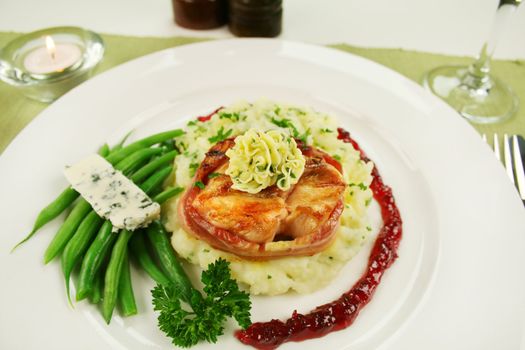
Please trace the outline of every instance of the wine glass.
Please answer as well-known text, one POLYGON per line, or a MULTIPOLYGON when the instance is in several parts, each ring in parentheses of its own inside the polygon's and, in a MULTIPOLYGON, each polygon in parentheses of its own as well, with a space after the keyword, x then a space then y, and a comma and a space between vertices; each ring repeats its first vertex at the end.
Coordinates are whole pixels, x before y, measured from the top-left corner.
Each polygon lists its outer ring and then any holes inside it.
POLYGON ((502 121, 513 115, 518 109, 519 101, 517 97, 508 85, 490 74, 490 65, 492 56, 498 40, 505 28, 509 18, 515 11, 522 0, 500 0, 493 24, 490 37, 484 44, 476 60, 468 66, 444 66, 433 69, 426 74, 422 85, 441 98, 459 112, 462 116, 475 123, 493 123, 502 121))

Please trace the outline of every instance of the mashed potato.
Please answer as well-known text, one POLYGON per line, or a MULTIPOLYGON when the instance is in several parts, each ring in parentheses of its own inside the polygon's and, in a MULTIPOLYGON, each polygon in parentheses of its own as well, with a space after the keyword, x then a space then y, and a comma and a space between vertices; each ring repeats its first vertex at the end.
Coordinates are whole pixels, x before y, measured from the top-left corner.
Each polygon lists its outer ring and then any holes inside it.
POLYGON ((333 242, 326 250, 312 256, 293 257, 262 261, 245 260, 226 252, 215 249, 206 243, 185 232, 178 224, 176 198, 165 205, 166 228, 173 232, 172 245, 179 255, 190 262, 204 268, 220 257, 230 261, 233 276, 252 294, 277 295, 293 290, 302 293, 309 293, 326 285, 336 276, 344 264, 348 262, 359 250, 367 238, 371 230, 366 208, 373 196, 369 186, 372 180, 371 172, 374 165, 370 162, 366 163, 361 160, 359 153, 349 144, 337 139, 337 124, 332 117, 309 108, 285 105, 265 100, 252 103, 242 101, 227 107, 214 114, 208 122, 190 121, 187 126, 187 133, 176 141, 182 154, 175 159, 175 170, 174 185, 185 187, 191 185, 193 176, 208 149, 220 138, 236 136, 245 132, 251 128, 264 131, 280 129, 325 151, 341 162, 343 169, 343 177, 348 186, 344 195, 345 208, 340 219, 340 224, 333 242))

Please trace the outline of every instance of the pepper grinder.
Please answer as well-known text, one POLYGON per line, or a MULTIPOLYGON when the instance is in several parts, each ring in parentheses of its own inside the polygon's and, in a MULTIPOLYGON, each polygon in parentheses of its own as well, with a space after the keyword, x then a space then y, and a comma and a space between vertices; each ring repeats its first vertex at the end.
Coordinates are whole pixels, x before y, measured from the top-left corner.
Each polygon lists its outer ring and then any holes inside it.
POLYGON ((229 29, 234 35, 242 37, 274 37, 280 34, 282 26, 282 0, 229 0, 229 29))
POLYGON ((179 26, 191 29, 210 29, 225 25, 227 18, 227 0, 172 0, 175 21, 179 26))

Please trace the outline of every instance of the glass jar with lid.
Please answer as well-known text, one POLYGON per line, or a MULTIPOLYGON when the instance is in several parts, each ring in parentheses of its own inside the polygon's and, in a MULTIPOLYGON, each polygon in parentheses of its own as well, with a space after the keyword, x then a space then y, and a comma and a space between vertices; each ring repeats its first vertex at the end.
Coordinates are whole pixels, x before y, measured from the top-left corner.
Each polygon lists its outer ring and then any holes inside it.
POLYGON ((175 22, 182 27, 192 29, 210 29, 225 25, 227 18, 227 0, 172 0, 175 22))
POLYGON ((229 0, 229 26, 230 30, 234 35, 244 37, 274 37, 280 34, 282 26, 282 0, 229 0))

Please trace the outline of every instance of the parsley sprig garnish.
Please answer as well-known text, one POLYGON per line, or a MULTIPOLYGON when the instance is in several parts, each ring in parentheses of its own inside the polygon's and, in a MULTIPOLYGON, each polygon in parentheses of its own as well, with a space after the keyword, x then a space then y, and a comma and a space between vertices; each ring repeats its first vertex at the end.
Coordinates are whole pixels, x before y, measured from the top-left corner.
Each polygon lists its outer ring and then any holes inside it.
POLYGON ((181 303, 180 294, 175 286, 169 286, 157 285, 152 291, 154 310, 161 312, 158 318, 159 328, 172 339, 173 344, 183 347, 189 347, 197 344, 200 340, 215 343, 218 336, 222 335, 224 328, 223 324, 227 317, 233 317, 242 328, 247 328, 251 323, 250 316, 251 302, 247 293, 239 290, 237 283, 232 278, 230 273, 229 264, 226 260, 220 259, 208 266, 207 270, 202 273, 201 280, 204 285, 205 296, 192 287, 191 305, 181 303))

